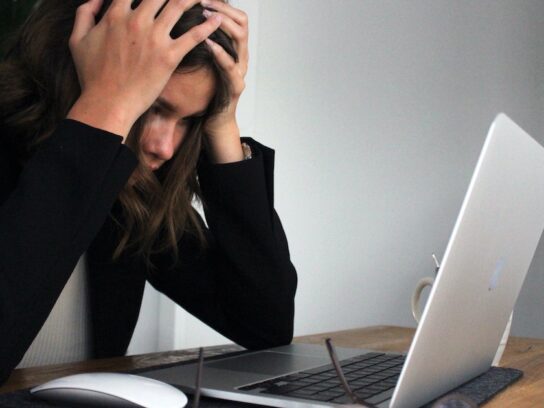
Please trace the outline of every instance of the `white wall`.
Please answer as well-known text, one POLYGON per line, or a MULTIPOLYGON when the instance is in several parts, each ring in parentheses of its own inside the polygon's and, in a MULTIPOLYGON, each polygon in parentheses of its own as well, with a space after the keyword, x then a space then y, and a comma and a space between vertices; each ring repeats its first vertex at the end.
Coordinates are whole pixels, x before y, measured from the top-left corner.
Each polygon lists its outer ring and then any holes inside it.
MULTIPOLYGON (((433 271, 431 253, 443 253, 489 125, 496 113, 504 110, 543 143, 544 1, 460 1, 264 0, 260 2, 256 137, 277 149, 276 178, 276 206, 284 222, 301 280, 297 298, 296 333, 300 334, 378 324, 414 325, 409 310, 409 298, 417 280, 433 271)), ((544 261, 541 249, 521 296, 514 322, 514 334, 544 336, 544 261)))
MULTIPOLYGON (((284 223, 300 282, 297 296, 296 335, 378 324, 414 325, 408 306, 414 284, 422 277, 433 273, 432 253, 442 256, 490 122, 498 111, 505 111, 544 144, 544 2, 537 0, 482 0, 478 1, 396 0, 239 0, 238 5, 249 8, 252 25, 258 22, 257 44, 252 47, 252 57, 259 57, 248 103, 255 104, 242 112, 243 128, 250 130, 254 137, 276 149, 276 207, 284 223)), ((544 337, 544 243, 539 248, 515 311, 513 334, 544 337)), ((198 323, 176 312, 178 332, 162 346, 184 346, 225 341, 198 323)), ((173 331, 167 323, 162 330, 173 331)))

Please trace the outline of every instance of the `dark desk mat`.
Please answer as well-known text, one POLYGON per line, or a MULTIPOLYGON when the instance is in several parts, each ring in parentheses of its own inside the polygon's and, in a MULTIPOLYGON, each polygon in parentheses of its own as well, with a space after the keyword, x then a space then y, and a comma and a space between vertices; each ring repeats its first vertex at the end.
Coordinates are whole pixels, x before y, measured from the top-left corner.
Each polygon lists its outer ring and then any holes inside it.
MULTIPOLYGON (((451 393, 461 394, 467 397, 478 405, 482 405, 492 399, 497 394, 520 379, 524 375, 521 370, 511 368, 495 367, 491 367, 489 370, 479 376, 455 389, 451 393)), ((425 405, 425 408, 430 408, 433 403, 425 405)))
MULTIPOLYGON (((452 391, 452 393, 462 394, 468 397, 478 405, 483 404, 488 401, 494 396, 518 380, 523 376, 523 372, 517 369, 497 367, 491 367, 488 371, 452 391)), ((4 394, 0 394, 0 408, 59 408, 59 406, 39 400, 31 395, 27 389, 4 394)), ((258 405, 227 401, 203 397, 200 403, 200 407, 205 408, 232 408, 255 407, 258 405)), ((129 373, 136 374, 158 368, 163 368, 195 362, 191 360, 129 371, 129 373)), ((226 354, 206 358, 206 361, 224 357, 226 354)), ((236 354, 243 353, 243 351, 237 351, 229 354, 236 354)), ((187 407, 191 407, 191 398, 189 395, 189 403, 187 407)), ((425 405, 425 408, 431 407, 432 403, 425 405)))

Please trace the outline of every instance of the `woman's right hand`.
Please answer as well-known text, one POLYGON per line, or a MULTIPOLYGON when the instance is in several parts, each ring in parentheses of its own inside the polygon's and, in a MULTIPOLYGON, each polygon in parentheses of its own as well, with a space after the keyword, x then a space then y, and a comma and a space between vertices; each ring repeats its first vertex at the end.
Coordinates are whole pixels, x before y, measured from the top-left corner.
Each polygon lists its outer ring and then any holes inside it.
POLYGON ((170 32, 185 10, 197 4, 201 0, 169 0, 159 15, 154 18, 167 0, 143 0, 135 10, 131 9, 132 0, 113 0, 111 5, 99 23, 95 25, 95 18, 101 8, 103 0, 90 0, 77 9, 74 26, 69 43, 81 87, 81 95, 69 112, 68 117, 125 137, 138 117, 144 113, 160 94, 174 71, 187 53, 217 29, 221 22, 221 17, 212 18, 193 28, 177 39, 170 38, 170 32))

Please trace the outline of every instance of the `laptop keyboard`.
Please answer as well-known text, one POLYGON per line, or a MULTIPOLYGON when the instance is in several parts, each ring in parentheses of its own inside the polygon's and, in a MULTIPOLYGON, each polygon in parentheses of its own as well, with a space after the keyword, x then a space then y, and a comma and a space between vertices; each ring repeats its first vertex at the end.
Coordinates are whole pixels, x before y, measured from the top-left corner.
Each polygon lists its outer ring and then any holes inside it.
MULTIPOLYGON (((391 397, 405 360, 405 355, 396 355, 371 352, 340 361, 344 374, 352 390, 361 398, 373 404, 379 403, 391 397)), ((351 402, 346 395, 334 368, 331 364, 319 367, 241 387, 240 390, 311 400, 343 404, 351 402)))

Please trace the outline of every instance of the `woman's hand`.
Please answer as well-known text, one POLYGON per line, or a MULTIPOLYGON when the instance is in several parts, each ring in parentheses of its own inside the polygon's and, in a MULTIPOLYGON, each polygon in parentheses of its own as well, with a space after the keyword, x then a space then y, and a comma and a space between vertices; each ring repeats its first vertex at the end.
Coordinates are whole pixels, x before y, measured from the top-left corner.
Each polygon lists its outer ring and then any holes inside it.
POLYGON ((239 137, 239 130, 236 119, 236 110, 239 99, 245 87, 244 79, 248 68, 248 19, 245 13, 225 3, 221 0, 202 0, 201 4, 205 7, 214 10, 215 12, 205 11, 205 15, 210 19, 219 14, 222 18, 221 29, 232 38, 233 44, 238 56, 238 63, 220 46, 208 38, 206 41, 213 53, 218 64, 225 70, 231 84, 231 99, 227 108, 211 117, 206 121, 204 129, 210 145, 212 158, 215 162, 222 163, 238 161, 243 159, 243 153, 239 137))
POLYGON ((114 0, 99 23, 95 25, 95 18, 101 7, 103 0, 90 0, 77 9, 73 31, 69 43, 77 71, 81 87, 81 95, 69 113, 68 117, 125 137, 136 120, 141 115, 152 105, 185 55, 217 29, 221 22, 222 15, 217 15, 190 30, 175 40, 170 37, 170 32, 185 10, 197 4, 200 0, 170 0, 155 19, 155 17, 167 0, 144 0, 135 10, 131 9, 132 0, 114 0))

